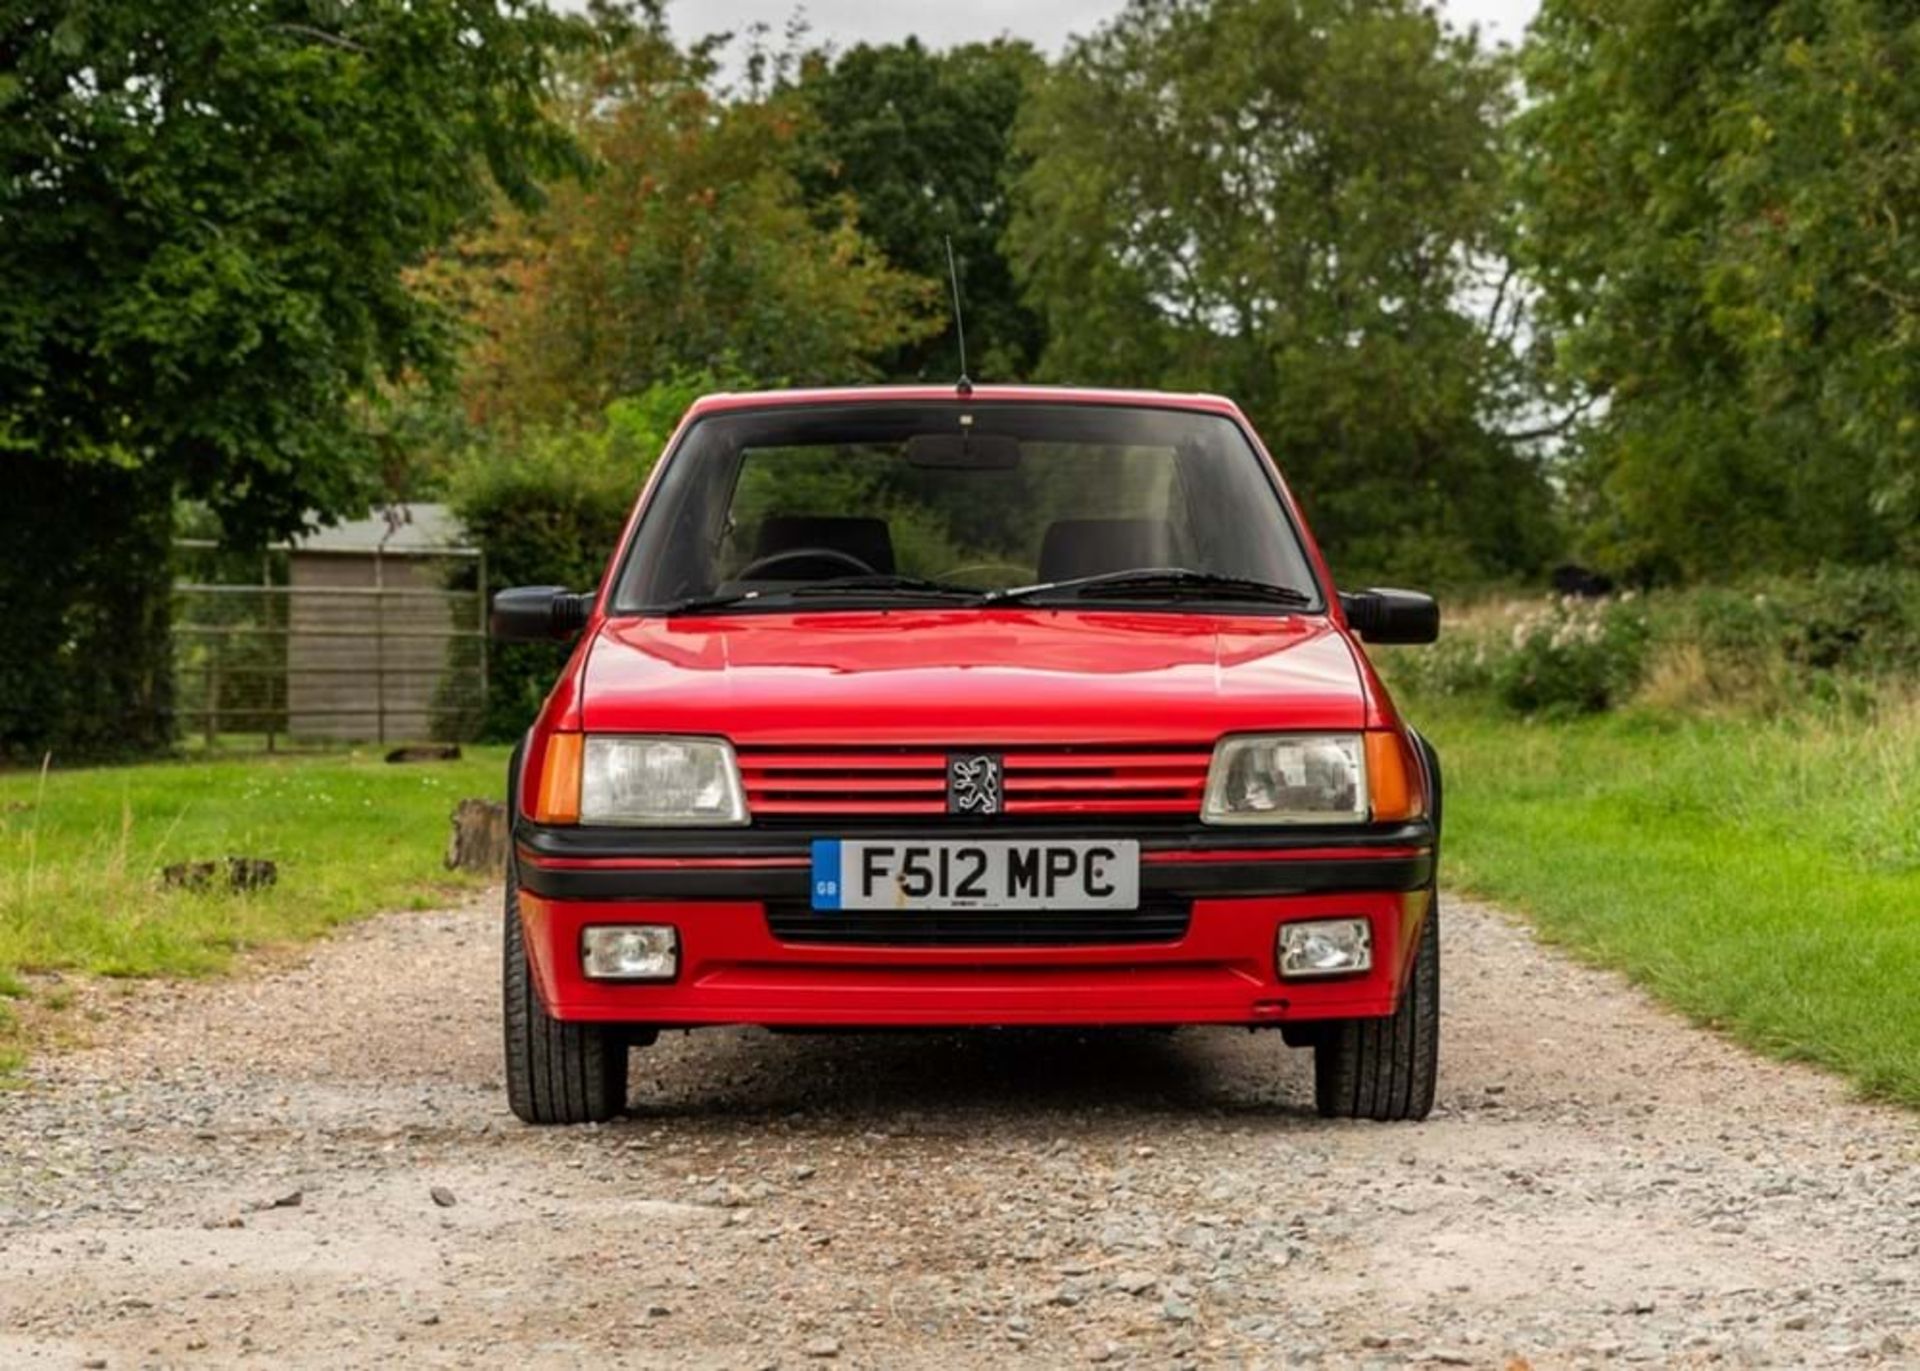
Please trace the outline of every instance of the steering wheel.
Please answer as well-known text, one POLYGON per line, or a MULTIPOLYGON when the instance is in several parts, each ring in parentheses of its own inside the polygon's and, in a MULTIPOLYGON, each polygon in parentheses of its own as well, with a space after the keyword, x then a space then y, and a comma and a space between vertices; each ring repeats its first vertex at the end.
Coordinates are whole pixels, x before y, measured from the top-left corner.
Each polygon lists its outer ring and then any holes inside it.
POLYGON ((775 552, 756 559, 741 569, 734 578, 743 581, 761 579, 783 579, 776 577, 768 577, 765 573, 772 568, 790 562, 823 562, 851 569, 854 575, 877 575, 876 569, 860 558, 843 550, 827 547, 801 547, 775 552))
POLYGON ((955 566, 942 571, 937 579, 947 581, 993 572, 1009 572, 1014 574, 1016 582, 1033 579, 1033 568, 1009 562, 993 561, 985 561, 955 566))

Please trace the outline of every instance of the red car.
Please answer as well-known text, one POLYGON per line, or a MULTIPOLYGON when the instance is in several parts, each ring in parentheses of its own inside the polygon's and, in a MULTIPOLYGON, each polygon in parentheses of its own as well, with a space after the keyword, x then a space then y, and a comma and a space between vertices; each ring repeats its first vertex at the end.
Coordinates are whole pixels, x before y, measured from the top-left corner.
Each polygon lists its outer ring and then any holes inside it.
POLYGON ((511 766, 514 849, 505 902, 505 1069, 511 1109, 529 1123, 602 1121, 625 1107, 628 1051, 669 1028, 735 1024, 797 1029, 1159 1025, 1270 1027, 1315 1053, 1316 1104, 1324 1116, 1411 1120, 1431 1109, 1437 1067, 1439 766, 1432 748, 1402 721, 1358 642, 1431 642, 1439 615, 1430 597, 1392 589, 1340 594, 1276 468, 1235 404, 1213 396, 968 386, 717 395, 694 404, 656 467, 597 592, 509 589, 494 601, 497 637, 580 639, 511 766))

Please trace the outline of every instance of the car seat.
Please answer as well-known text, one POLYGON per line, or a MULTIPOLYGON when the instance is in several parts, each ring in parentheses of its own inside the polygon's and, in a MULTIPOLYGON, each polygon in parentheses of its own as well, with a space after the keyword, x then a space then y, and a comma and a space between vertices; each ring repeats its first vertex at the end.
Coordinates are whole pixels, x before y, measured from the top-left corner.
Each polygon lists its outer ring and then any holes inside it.
POLYGON ((1110 519, 1063 519, 1051 523, 1044 534, 1037 571, 1040 581, 1060 580, 1137 569, 1164 567, 1174 562, 1174 540, 1172 526, 1167 520, 1144 518, 1118 518, 1110 519))
POLYGON ((888 524, 881 518, 787 514, 772 514, 763 518, 756 536, 754 560, 805 548, 829 549, 853 556, 870 566, 875 574, 893 574, 897 569, 888 524))

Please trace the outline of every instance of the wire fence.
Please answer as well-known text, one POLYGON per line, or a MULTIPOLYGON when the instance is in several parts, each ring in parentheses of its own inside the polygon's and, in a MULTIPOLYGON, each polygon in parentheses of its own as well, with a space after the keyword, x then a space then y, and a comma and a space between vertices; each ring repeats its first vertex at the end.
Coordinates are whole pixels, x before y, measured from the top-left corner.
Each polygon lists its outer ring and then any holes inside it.
POLYGON ((402 743, 466 741, 477 735, 487 694, 485 561, 476 549, 450 548, 421 552, 269 550, 244 580, 235 561, 208 543, 183 542, 176 550, 184 574, 173 586, 173 704, 177 732, 211 747, 266 747, 348 742, 402 743))

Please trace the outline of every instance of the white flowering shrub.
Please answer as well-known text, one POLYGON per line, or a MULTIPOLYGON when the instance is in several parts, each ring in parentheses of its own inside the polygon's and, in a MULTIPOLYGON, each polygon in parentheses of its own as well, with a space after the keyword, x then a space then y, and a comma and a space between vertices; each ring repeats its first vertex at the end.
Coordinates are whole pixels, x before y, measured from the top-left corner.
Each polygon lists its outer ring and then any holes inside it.
POLYGON ((1810 703, 1868 710, 1881 697, 1911 698, 1920 677, 1920 569, 1825 567, 1809 575, 1733 585, 1662 589, 1643 596, 1629 590, 1608 599, 1486 599, 1446 608, 1442 638, 1435 646, 1379 649, 1371 654, 1396 692, 1429 699, 1452 696, 1492 699, 1523 715, 1598 712, 1635 702, 1659 711, 1738 710, 1766 715, 1803 709, 1810 703))
POLYGON ((1427 697, 1489 695, 1493 691, 1497 666, 1504 656, 1503 635, 1498 637, 1479 626, 1445 627, 1436 644, 1402 648, 1374 649, 1371 654, 1396 690, 1427 697))
POLYGON ((1504 704, 1522 714, 1599 712, 1610 708, 1632 693, 1644 671, 1649 634, 1647 622, 1631 591, 1616 599, 1559 598, 1525 612, 1511 625, 1506 648, 1493 669, 1493 687, 1504 704))

